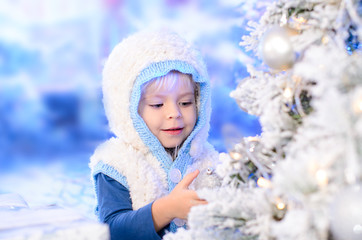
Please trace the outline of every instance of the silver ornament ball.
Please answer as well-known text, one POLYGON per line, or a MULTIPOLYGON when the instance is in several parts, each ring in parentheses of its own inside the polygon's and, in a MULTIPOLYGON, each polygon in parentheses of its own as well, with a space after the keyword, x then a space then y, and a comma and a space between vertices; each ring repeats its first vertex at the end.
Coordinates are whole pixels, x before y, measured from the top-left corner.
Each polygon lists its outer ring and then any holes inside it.
POLYGON ((274 69, 280 70, 284 70, 288 69, 293 66, 295 59, 295 54, 288 33, 286 29, 278 26, 274 26, 265 32, 262 39, 260 43, 260 49, 262 58, 265 63, 270 67, 274 69))
POLYGON ((331 231, 333 235, 333 239, 340 240, 362 240, 362 209, 361 205, 362 201, 362 189, 361 185, 356 185, 358 186, 349 187, 343 190, 337 194, 331 205, 330 214, 330 223, 331 231))

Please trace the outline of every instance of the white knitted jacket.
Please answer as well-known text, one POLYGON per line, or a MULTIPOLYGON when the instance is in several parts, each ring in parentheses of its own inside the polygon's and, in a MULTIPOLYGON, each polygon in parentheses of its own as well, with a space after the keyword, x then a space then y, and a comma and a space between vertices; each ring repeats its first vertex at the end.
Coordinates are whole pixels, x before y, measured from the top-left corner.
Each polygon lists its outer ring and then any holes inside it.
POLYGON ((176 34, 169 31, 160 30, 155 32, 149 31, 140 32, 129 37, 116 46, 110 55, 104 67, 102 84, 105 110, 109 123, 110 128, 116 137, 109 140, 99 146, 91 158, 90 165, 93 177, 98 173, 101 172, 113 178, 129 189, 134 211, 160 197, 168 194, 176 186, 170 180, 169 171, 174 168, 179 168, 183 176, 197 168, 201 172, 189 188, 198 189, 204 187, 213 187, 219 185, 219 179, 207 169, 215 169, 218 158, 218 154, 207 141, 211 109, 210 98, 210 88, 205 65, 197 51, 176 34), (138 103, 140 95, 140 85, 155 77, 167 74, 171 70, 176 70, 192 75, 194 81, 199 82, 201 87, 198 103, 198 121, 194 130, 184 143, 178 158, 172 161, 158 140, 153 136, 137 113, 138 103))

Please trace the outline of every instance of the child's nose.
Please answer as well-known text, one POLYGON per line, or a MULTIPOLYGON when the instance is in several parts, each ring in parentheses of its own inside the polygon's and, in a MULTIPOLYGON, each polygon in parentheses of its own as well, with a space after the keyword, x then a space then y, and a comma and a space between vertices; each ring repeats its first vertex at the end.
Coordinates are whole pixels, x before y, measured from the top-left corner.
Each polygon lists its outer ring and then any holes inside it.
POLYGON ((181 117, 181 113, 179 108, 177 104, 170 104, 167 110, 168 110, 167 114, 167 118, 171 119, 172 118, 177 118, 181 117))

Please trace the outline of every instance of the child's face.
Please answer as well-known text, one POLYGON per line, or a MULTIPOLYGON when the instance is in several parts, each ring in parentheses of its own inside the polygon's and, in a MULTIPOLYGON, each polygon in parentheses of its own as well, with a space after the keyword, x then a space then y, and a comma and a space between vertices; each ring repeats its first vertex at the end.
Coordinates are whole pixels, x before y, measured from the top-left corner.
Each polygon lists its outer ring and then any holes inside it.
POLYGON ((192 131, 195 125, 197 116, 194 89, 193 85, 186 82, 191 80, 189 75, 177 73, 178 79, 175 85, 172 89, 162 86, 157 91, 152 87, 153 83, 147 87, 140 101, 138 110, 140 115, 143 119, 150 130, 158 139, 165 148, 173 148, 180 145, 189 135, 192 131))

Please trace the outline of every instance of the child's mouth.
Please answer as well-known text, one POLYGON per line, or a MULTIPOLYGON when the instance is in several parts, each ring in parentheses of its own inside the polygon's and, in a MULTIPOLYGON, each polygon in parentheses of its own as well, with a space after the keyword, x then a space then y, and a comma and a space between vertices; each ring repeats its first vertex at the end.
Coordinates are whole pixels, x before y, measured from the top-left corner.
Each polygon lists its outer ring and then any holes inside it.
POLYGON ((162 130, 169 134, 172 135, 177 135, 181 133, 183 129, 184 128, 174 128, 170 129, 166 129, 162 130))

